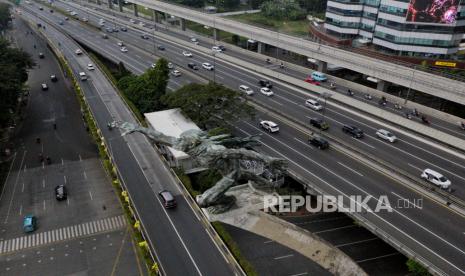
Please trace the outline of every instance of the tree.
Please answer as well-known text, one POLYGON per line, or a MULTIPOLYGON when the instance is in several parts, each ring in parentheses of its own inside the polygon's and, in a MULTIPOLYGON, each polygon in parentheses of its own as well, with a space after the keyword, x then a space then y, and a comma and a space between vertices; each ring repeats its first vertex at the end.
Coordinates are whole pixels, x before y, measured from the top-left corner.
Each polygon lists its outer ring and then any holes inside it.
POLYGON ((298 0, 299 5, 305 10, 310 13, 313 14, 320 14, 325 12, 326 11, 326 7, 327 1, 325 0, 298 0))
POLYGON ((180 108, 185 115, 191 119, 201 128, 205 130, 210 128, 219 127, 228 128, 228 124, 240 119, 254 116, 254 109, 247 104, 247 100, 241 97, 238 92, 225 87, 219 84, 211 83, 205 85, 192 83, 185 86, 172 93, 166 94, 161 100, 170 108, 180 108))
POLYGON ((265 2, 261 6, 261 10, 264 15, 277 20, 283 20, 285 19, 290 20, 297 20, 305 18, 306 14, 305 12, 296 1, 292 0, 274 0, 265 2))
POLYGON ((240 5, 240 0, 221 0, 219 5, 225 9, 230 10, 236 8, 240 5))
POLYGON ((252 9, 259 9, 261 4, 265 1, 263 0, 249 0, 250 5, 252 9))
POLYGON ((116 72, 113 73, 114 77, 118 80, 124 77, 128 76, 132 74, 129 70, 126 69, 124 63, 120 61, 117 66, 117 68, 116 72))
POLYGON ((408 269, 412 276, 429 276, 431 275, 426 268, 414 260, 413 259, 409 259, 406 264, 407 264, 408 269))
POLYGON ((200 8, 204 6, 204 1, 202 0, 177 0, 178 3, 183 5, 196 8, 200 8))
POLYGON ((6 3, 0 3, 0 31, 5 30, 8 26, 9 21, 11 21, 10 9, 10 5, 6 3))

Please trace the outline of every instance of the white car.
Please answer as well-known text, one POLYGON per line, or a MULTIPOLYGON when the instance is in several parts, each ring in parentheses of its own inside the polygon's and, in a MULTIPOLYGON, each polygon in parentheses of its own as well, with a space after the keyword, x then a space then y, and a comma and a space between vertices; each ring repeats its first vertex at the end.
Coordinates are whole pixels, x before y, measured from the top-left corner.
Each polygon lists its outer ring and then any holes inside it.
POLYGON ((192 53, 191 53, 187 51, 183 51, 182 54, 186 57, 193 57, 192 53))
POLYGON ((87 66, 87 69, 91 71, 95 69, 93 64, 91 63, 90 62, 87 66))
POLYGON ((170 61, 168 64, 168 68, 171 69, 175 68, 174 67, 174 66, 170 61))
POLYGON ((122 47, 120 48, 121 52, 128 52, 128 49, 126 47, 122 47))
POLYGON ((156 66, 156 64, 154 63, 152 63, 151 67, 153 70, 156 66))
POLYGON ((261 93, 267 96, 273 96, 274 94, 274 92, 270 90, 270 89, 266 87, 262 87, 260 90, 261 93))
POLYGON ((117 44, 118 46, 123 47, 124 45, 123 41, 119 41, 117 44))
POLYGON ((260 124, 261 127, 265 130, 271 133, 278 132, 279 130, 279 126, 275 123, 271 121, 261 121, 260 124))
POLYGON ((305 106, 306 106, 316 111, 322 110, 323 108, 323 106, 316 100, 312 99, 308 99, 307 101, 306 99, 305 106))
POLYGON ((135 20, 134 19, 130 19, 129 22, 131 23, 135 23, 135 20))
POLYGON ((386 140, 392 143, 396 142, 397 141, 397 137, 395 135, 388 131, 383 129, 379 129, 378 131, 377 129, 376 135, 380 138, 384 140, 386 140))
POLYGON ((221 48, 217 46, 213 46, 212 49, 212 51, 218 52, 222 52, 221 48))
POLYGON ((139 22, 139 24, 141 27, 145 27, 145 23, 141 22, 139 22))
POLYGON ((84 22, 88 22, 88 20, 85 16, 84 18, 82 18, 83 23, 84 22))
POLYGON ((105 20, 101 18, 100 20, 99 18, 99 22, 104 24, 105 22, 105 20))
POLYGON ((442 187, 440 188, 446 189, 451 185, 451 181, 449 180, 441 174, 431 169, 426 168, 422 173, 420 177, 432 183, 437 186, 442 187))
POLYGON ((178 70, 174 70, 170 73, 174 76, 177 77, 181 76, 181 72, 178 70))
POLYGON ((75 52, 76 55, 81 55, 83 53, 82 50, 78 49, 76 49, 75 52))
POLYGON ((202 66, 203 68, 211 71, 212 70, 214 70, 214 66, 212 64, 208 63, 202 63, 202 66))
POLYGON ((199 44, 199 42, 196 38, 192 37, 190 40, 191 42, 197 45, 199 44))
POLYGON ((254 94, 254 91, 249 87, 245 85, 240 85, 239 88, 239 90, 249 96, 254 94))

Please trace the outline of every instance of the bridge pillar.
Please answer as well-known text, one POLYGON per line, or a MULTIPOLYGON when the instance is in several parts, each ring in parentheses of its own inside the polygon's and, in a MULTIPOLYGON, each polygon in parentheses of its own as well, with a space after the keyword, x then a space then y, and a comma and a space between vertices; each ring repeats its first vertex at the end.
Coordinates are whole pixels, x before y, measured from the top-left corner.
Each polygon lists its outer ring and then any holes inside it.
POLYGON ((133 4, 134 15, 137 17, 138 17, 138 8, 137 4, 133 4))
POLYGON ((385 80, 379 80, 378 78, 377 89, 378 90, 385 92, 386 92, 388 87, 389 87, 389 82, 383 81, 385 80))
POLYGON ((220 40, 219 30, 215 28, 213 30, 213 38, 215 41, 220 40))
POLYGON ((257 42, 257 51, 259 54, 263 54, 264 50, 265 50, 264 47, 265 49, 265 44, 261 42, 257 42))
POLYGON ((96 0, 96 3, 99 5, 101 5, 101 1, 100 0, 96 0))
POLYGON ((326 62, 319 60, 317 63, 318 68, 317 66, 318 71, 325 73, 326 73, 327 69, 327 62, 326 62))
POLYGON ((108 5, 109 9, 113 9, 113 4, 112 0, 108 0, 108 5))
POLYGON ((180 26, 182 31, 185 31, 186 29, 185 23, 185 19, 183 18, 181 18, 180 21, 180 26))
POLYGON ((118 2, 119 12, 123 12, 123 0, 118 0, 118 2))

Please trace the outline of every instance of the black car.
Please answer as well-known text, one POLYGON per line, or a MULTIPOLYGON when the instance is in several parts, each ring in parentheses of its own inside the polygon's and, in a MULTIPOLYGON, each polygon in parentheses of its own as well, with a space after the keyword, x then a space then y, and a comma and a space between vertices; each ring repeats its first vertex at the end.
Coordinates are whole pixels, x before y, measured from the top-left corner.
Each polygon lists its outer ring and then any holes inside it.
POLYGON ((226 51, 226 49, 224 45, 218 45, 217 47, 222 51, 226 51))
POLYGON ((51 75, 51 77, 50 77, 52 82, 57 82, 58 81, 58 77, 57 79, 56 75, 51 75))
POLYGON ((53 9, 50 9, 50 13, 53 13, 54 12, 53 9))
POLYGON ((128 31, 127 30, 127 28, 125 27, 121 27, 120 30, 124 32, 128 31))
POLYGON ((42 12, 43 8, 44 7, 39 7, 39 11, 40 9, 42 12))
POLYGON ((266 87, 270 89, 272 88, 272 85, 270 81, 266 80, 259 80, 258 82, 261 87, 266 87))
POLYGON ((308 142, 316 147, 320 149, 326 149, 330 146, 329 145, 328 141, 327 141, 321 137, 316 135, 312 135, 314 136, 309 137, 308 142))
POLYGON ((172 208, 176 207, 177 204, 175 199, 171 192, 167 190, 164 190, 160 192, 159 191, 159 195, 165 208, 172 208))
POLYGON ((158 47, 158 50, 165 50, 165 47, 162 45, 158 45, 157 49, 158 47))
POLYGON ((315 127, 322 130, 327 130, 329 128, 329 124, 321 119, 317 118, 311 118, 310 120, 310 124, 315 127))
POLYGON ((67 190, 65 186, 63 185, 59 185, 55 187, 55 195, 56 199, 60 201, 62 200, 66 200, 67 198, 67 190))
POLYGON ((144 39, 148 40, 149 38, 149 36, 145 34, 143 34, 142 33, 141 38, 144 39))
POLYGON ((44 54, 43 53, 39 53, 39 58, 42 59, 44 58, 44 54))
POLYGON ((342 127, 342 131, 353 136, 355 138, 362 138, 364 135, 363 131, 357 127, 355 126, 349 125, 345 125, 342 127))
POLYGON ((199 68, 196 64, 191 62, 192 63, 188 63, 188 67, 194 70, 199 70, 199 68))

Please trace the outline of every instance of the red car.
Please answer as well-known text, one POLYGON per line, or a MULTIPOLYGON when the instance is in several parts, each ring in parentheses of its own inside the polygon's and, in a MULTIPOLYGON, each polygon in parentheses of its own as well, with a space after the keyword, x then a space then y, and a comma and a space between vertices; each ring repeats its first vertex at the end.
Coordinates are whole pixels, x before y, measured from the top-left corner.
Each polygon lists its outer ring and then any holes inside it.
POLYGON ((308 83, 313 84, 319 86, 320 84, 321 83, 315 80, 311 78, 313 77, 308 76, 304 81, 308 83))

